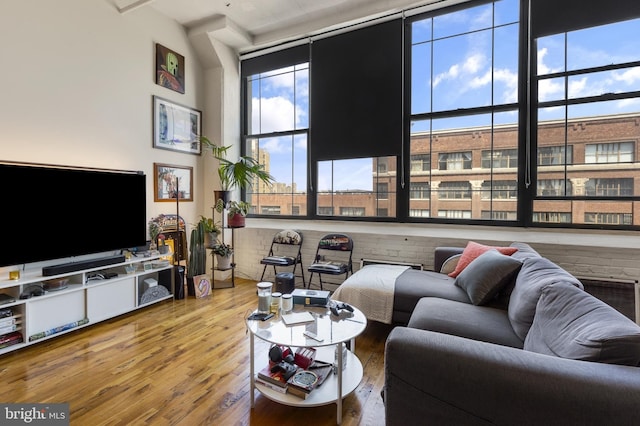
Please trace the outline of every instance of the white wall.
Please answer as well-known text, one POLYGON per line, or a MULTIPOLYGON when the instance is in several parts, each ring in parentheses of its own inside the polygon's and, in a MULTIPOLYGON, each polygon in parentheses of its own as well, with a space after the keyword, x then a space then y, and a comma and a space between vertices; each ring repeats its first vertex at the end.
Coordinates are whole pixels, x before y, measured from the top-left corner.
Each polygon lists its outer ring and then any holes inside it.
MULTIPOLYGON (((423 264, 426 269, 432 269, 434 249, 439 246, 464 247, 469 240, 491 245, 507 245, 515 241, 525 242, 569 272, 581 278, 603 278, 628 281, 640 279, 640 239, 637 232, 587 232, 583 230, 560 230, 492 227, 486 226, 464 226, 333 221, 316 221, 248 219, 246 228, 235 230, 237 276, 258 280, 263 270, 259 260, 267 254, 274 234, 280 230, 289 228, 299 230, 303 236, 302 256, 305 269, 313 259, 319 239, 327 233, 338 232, 349 234, 354 239, 354 270, 358 270, 360 258, 387 260, 423 264)), ((273 281, 272 269, 268 269, 265 280, 273 281)), ((327 286, 332 291, 336 286, 327 286)), ((319 284, 317 278, 313 282, 319 284)))
MULTIPOLYGON (((202 157, 194 155, 152 148, 152 96, 156 95, 184 105, 202 110, 205 123, 209 117, 204 107, 204 82, 203 71, 182 26, 147 7, 121 15, 108 0, 26 0, 2 2, 0 6, 0 73, 3 83, 0 105, 0 160, 19 161, 132 170, 142 170, 147 176, 147 209, 149 218, 161 213, 175 213, 174 203, 153 203, 153 162, 194 167, 195 176, 201 176, 202 157), (155 84, 155 46, 157 42, 185 56, 186 88, 184 95, 155 84)), ((203 210, 202 195, 202 179, 194 179, 195 202, 181 202, 180 213, 189 221, 203 210)))

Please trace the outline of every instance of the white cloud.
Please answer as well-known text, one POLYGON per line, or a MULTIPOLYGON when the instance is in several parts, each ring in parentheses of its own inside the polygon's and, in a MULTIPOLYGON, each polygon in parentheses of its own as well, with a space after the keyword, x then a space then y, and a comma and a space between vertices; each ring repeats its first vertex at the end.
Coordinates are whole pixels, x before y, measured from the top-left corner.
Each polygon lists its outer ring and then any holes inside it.
POLYGON ((280 96, 266 98, 252 98, 252 126, 254 133, 266 133, 275 131, 290 130, 294 128, 294 119, 296 124, 304 112, 298 107, 296 108, 290 100, 280 96))

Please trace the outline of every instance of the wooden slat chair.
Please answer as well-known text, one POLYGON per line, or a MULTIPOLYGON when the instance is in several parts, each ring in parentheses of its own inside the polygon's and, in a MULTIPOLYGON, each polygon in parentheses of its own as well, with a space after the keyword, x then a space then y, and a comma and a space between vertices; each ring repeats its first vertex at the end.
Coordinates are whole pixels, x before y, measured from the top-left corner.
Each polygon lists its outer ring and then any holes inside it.
POLYGON ((319 242, 314 259, 314 263, 308 267, 308 271, 311 272, 308 289, 311 285, 314 273, 317 273, 320 281, 320 289, 323 290, 322 274, 326 274, 335 276, 345 274, 345 280, 349 275, 349 273, 353 273, 352 258, 352 254, 354 245, 353 240, 346 234, 334 234, 324 235, 319 242))
POLYGON ((268 266, 273 266, 274 275, 277 275, 277 267, 293 267, 292 273, 296 276, 296 270, 299 263, 301 271, 301 277, 303 281, 303 286, 307 286, 304 273, 304 268, 302 262, 301 251, 303 238, 300 232, 291 229, 287 229, 276 233, 272 241, 268 255, 259 262, 264 265, 260 281, 263 281, 266 270, 268 266))

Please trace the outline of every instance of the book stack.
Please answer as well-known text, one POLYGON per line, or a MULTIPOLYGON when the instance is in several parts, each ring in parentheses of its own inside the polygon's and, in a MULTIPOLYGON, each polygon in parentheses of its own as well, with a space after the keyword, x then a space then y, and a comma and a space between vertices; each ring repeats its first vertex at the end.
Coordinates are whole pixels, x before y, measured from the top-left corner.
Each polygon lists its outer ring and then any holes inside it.
POLYGON ((307 370, 300 369, 287 381, 287 392, 298 397, 305 399, 309 397, 313 390, 320 386, 333 371, 333 365, 330 363, 325 363, 321 361, 314 361, 307 370))
POLYGON ((19 315, 14 315, 10 308, 0 309, 0 349, 23 342, 23 336, 18 330, 21 322, 19 315))
POLYGON ((287 381, 284 377, 283 372, 279 371, 271 372, 272 363, 266 366, 266 367, 259 371, 256 377, 256 382, 264 386, 276 391, 283 393, 287 393, 287 381))

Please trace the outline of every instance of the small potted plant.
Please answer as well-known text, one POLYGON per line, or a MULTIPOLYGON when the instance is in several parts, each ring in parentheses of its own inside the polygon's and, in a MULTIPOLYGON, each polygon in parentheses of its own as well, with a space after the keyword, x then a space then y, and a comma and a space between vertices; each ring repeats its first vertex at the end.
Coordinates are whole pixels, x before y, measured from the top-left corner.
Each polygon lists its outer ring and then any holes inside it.
POLYGON ((231 268, 231 257, 233 253, 233 247, 228 244, 218 241, 212 248, 212 253, 216 255, 217 261, 217 269, 224 270, 231 268))
POLYGON ((228 226, 231 228, 239 228, 245 226, 245 216, 249 213, 250 203, 243 201, 230 201, 228 205, 228 226))
POLYGON ((200 217, 200 221, 203 225, 204 233, 204 243, 207 248, 212 248, 216 243, 218 236, 220 233, 220 229, 217 225, 212 218, 207 218, 201 215, 200 217))

